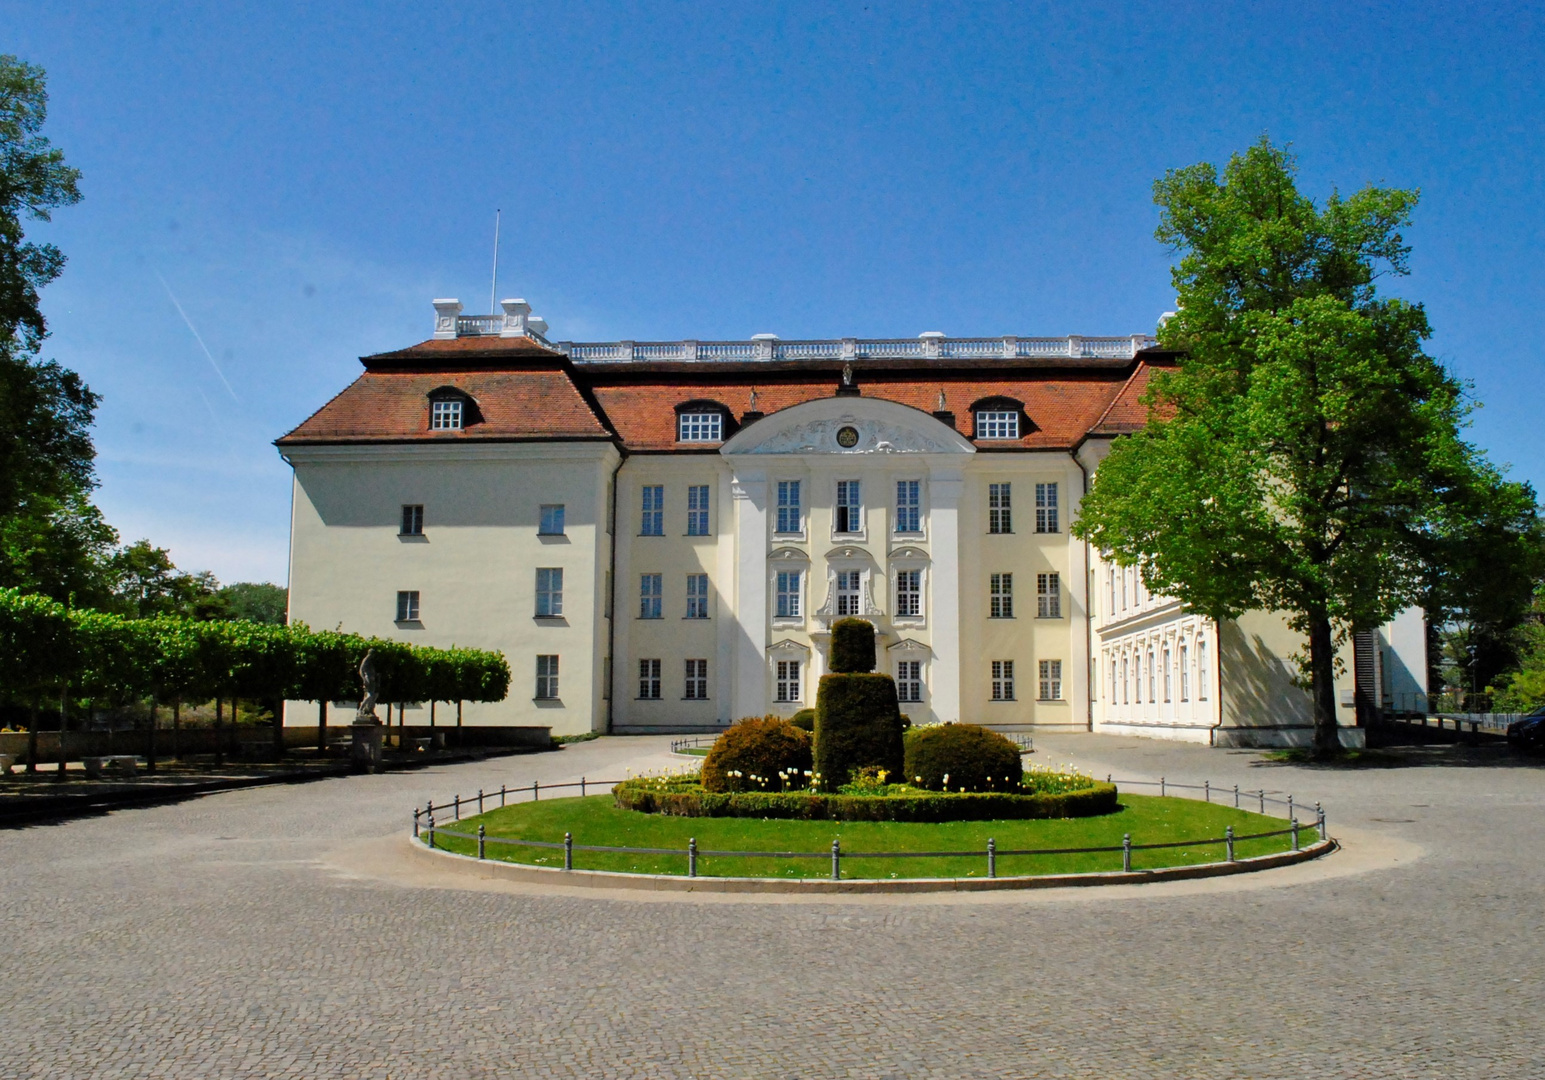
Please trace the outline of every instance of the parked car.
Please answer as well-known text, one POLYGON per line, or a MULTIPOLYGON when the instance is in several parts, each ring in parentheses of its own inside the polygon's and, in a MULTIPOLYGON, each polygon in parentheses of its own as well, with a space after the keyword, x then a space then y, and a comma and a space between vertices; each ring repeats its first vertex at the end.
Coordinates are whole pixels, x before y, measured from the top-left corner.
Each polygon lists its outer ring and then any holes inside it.
POLYGON ((1545 751, 1545 705, 1510 723, 1507 729, 1507 738, 1509 746, 1516 751, 1540 753, 1545 751))

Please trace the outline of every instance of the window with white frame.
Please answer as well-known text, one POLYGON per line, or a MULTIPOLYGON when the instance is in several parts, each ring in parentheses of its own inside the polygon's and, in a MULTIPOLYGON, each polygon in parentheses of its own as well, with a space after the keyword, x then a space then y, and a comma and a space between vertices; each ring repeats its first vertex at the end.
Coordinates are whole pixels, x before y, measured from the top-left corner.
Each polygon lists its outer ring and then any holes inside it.
POLYGON ((1107 574, 1109 593, 1109 613, 1113 616, 1116 611, 1116 568, 1113 566, 1108 568, 1107 574))
POLYGON ((1130 704, 1130 677, 1129 658, 1123 654, 1121 662, 1121 682, 1122 704, 1130 704))
POLYGON ((976 413, 976 439, 992 440, 1018 439, 1020 435, 1020 413, 1016 410, 983 410, 976 413))
POLYGON ((1117 703, 1119 690, 1117 665, 1114 659, 1108 658, 1107 665, 1110 674, 1111 684, 1110 701, 1113 705, 1117 703))
POLYGON ((916 703, 922 702, 922 690, 921 661, 913 660, 902 660, 896 664, 896 683, 899 702, 916 703))
POLYGON ((419 603, 420 591, 401 591, 397 592, 396 622, 414 622, 420 619, 419 603))
POLYGON ((641 490, 641 513, 640 536, 664 536, 663 522, 664 485, 644 485, 641 490))
POLYGON ((1149 703, 1154 703, 1156 700, 1156 684, 1155 655, 1153 649, 1149 648, 1147 656, 1148 698, 1149 703))
POLYGON ((1197 698, 1200 702, 1208 700, 1209 683, 1208 660, 1208 646, 1206 640, 1199 640, 1197 646, 1198 660, 1197 698))
POLYGON ((921 533, 920 514, 920 482, 916 480, 901 480, 896 483, 897 500, 894 532, 900 533, 921 533))
POLYGON ((686 619, 707 619, 709 615, 709 579, 706 573, 687 574, 687 596, 686 619))
POLYGON ((1037 573, 1037 618, 1061 618, 1060 591, 1060 573, 1037 573))
POLYGON ((1140 705, 1142 701, 1142 660, 1140 651, 1134 651, 1133 658, 1133 702, 1140 705))
POLYGON ((540 507, 540 515, 539 534, 557 536, 565 534, 565 506, 561 504, 545 504, 540 507))
POLYGON ((1039 676, 1038 699, 1044 701, 1051 701, 1062 700, 1062 662, 1058 660, 1039 660, 1039 676))
POLYGON ((722 442, 723 418, 722 412, 713 412, 693 412, 680 414, 678 440, 682 442, 722 442))
POLYGON ((557 617, 563 615, 563 570, 559 568, 537 568, 536 573, 536 616, 540 618, 557 617))
POLYGON ((459 430, 463 428, 464 401, 454 398, 434 400, 431 404, 431 430, 459 430))
POLYGON ((688 659, 684 661, 685 671, 685 687, 684 698, 688 700, 706 700, 708 696, 708 677, 707 673, 708 661, 704 659, 688 659))
POLYGON ((854 616, 862 614, 861 601, 862 571, 839 571, 836 575, 836 592, 837 596, 836 615, 841 616, 854 616))
POLYGON ((777 510, 775 531, 782 534, 797 534, 802 532, 801 482, 797 480, 786 480, 777 482, 777 510))
POLYGON ((862 519, 861 486, 859 480, 843 480, 836 483, 836 504, 834 510, 834 532, 841 534, 850 534, 862 532, 862 519))
POLYGON ((1015 700, 1014 678, 1014 660, 992 660, 991 665, 991 701, 1010 701, 1015 700))
POLYGON ((1036 533, 1059 533, 1059 516, 1058 483, 1037 483, 1035 487, 1036 501, 1036 533))
POLYGON ((1172 702, 1172 693, 1173 673, 1171 665, 1171 649, 1167 644, 1162 650, 1162 659, 1163 675, 1162 679, 1163 689, 1163 701, 1167 703, 1172 702))
POLYGON ((688 489, 688 514, 687 535, 692 536, 705 536, 709 534, 709 485, 690 485, 688 489))
POLYGON ((776 575, 776 585, 775 589, 776 603, 775 609, 777 618, 799 618, 801 614, 801 571, 778 571, 776 575))
POLYGON ((663 617, 663 575, 658 573, 640 575, 640 619, 659 619, 663 617))
POLYGON ((1007 483, 989 484, 988 501, 988 514, 989 534, 1007 534, 1012 532, 1011 509, 1011 484, 1007 483))
POLYGON ((404 504, 401 508, 401 523, 400 534, 406 536, 417 536, 423 534, 423 512, 424 508, 422 504, 404 504))
POLYGON ((1013 618, 1013 573, 994 573, 990 575, 989 618, 1013 618))
POLYGON ((661 696, 661 659, 640 659, 639 664, 639 700, 659 700, 661 696))
POLYGON ((781 703, 801 701, 800 679, 801 681, 800 660, 780 660, 776 662, 775 699, 781 703))
POLYGON ((896 572, 896 601, 895 612, 897 617, 920 617, 922 613, 921 608, 920 570, 901 570, 896 572))
POLYGON ((1179 647, 1179 701, 1188 703, 1190 696, 1189 645, 1183 642, 1179 647))
POLYGON ((539 700, 552 700, 559 698, 559 657, 555 655, 537 655, 536 662, 535 698, 539 700))

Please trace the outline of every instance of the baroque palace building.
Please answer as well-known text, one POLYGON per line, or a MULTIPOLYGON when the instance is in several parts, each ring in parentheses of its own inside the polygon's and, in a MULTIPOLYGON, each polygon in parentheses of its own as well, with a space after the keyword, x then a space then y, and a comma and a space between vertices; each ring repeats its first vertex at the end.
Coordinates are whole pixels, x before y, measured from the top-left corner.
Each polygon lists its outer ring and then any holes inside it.
MULTIPOLYGON (((796 341, 553 343, 525 301, 504 301, 499 316, 467 316, 450 300, 437 302, 434 337, 405 349, 364 357, 361 376, 276 444, 294 471, 290 576, 290 619, 416 643, 501 649, 514 671, 508 699, 464 708, 468 725, 549 725, 555 733, 717 730, 741 717, 813 707, 835 618, 856 614, 876 624, 882 658, 914 723, 961 720, 1007 730, 1094 729, 1244 746, 1307 743, 1310 707, 1289 659, 1301 644, 1280 616, 1258 612, 1221 626, 1145 592, 1139 574, 1104 562, 1068 529, 1111 440, 1144 424, 1141 396, 1152 371, 1174 361, 1151 337, 957 338, 930 332, 913 339, 796 341)), ((1345 742, 1361 742, 1361 722, 1391 695, 1425 689, 1425 629, 1417 611, 1346 648, 1338 688, 1345 742)), ((313 723, 313 707, 294 702, 295 723, 313 723)), ((428 723, 427 708, 408 705, 410 723, 428 723)))

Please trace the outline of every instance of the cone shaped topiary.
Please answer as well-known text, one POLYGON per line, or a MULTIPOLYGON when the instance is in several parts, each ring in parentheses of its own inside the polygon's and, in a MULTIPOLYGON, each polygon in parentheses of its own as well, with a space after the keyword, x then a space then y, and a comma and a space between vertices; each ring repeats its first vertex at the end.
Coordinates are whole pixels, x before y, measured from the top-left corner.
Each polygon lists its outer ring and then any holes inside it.
POLYGON ((818 690, 815 723, 815 768, 823 790, 833 791, 849 781, 853 773, 866 766, 885 770, 895 783, 900 781, 904 764, 903 732, 894 680, 886 675, 872 673, 875 665, 875 638, 873 625, 861 619, 842 619, 834 623, 831 653, 834 673, 821 677, 818 690))

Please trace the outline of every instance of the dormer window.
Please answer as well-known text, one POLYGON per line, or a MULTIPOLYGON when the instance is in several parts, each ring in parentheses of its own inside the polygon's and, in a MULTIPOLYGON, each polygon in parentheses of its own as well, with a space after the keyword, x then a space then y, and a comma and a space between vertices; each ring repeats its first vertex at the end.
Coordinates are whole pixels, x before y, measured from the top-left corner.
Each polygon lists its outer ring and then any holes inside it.
POLYGON ((1003 409, 978 410, 975 414, 976 438, 986 440, 1016 440, 1020 438, 1020 415, 1017 410, 1003 409))
POLYGON ((723 438, 723 413, 716 412, 682 412, 678 418, 678 440, 682 442, 721 442, 723 438))
POLYGON ((430 425, 431 430, 462 430, 464 422, 464 402, 457 398, 443 398, 432 401, 430 425))

